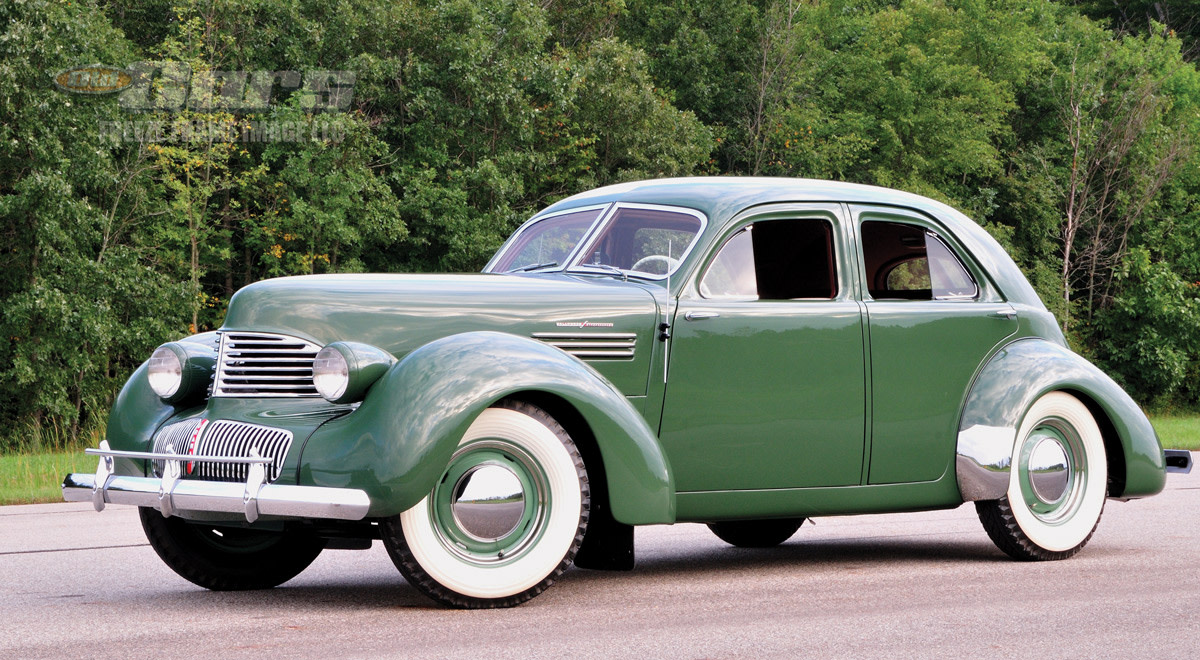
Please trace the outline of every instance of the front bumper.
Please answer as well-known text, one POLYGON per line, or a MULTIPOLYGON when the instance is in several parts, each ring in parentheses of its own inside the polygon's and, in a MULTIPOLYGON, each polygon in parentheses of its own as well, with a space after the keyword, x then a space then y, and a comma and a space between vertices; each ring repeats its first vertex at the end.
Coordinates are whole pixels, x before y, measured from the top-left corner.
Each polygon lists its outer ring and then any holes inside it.
POLYGON ((177 515, 187 517, 188 512, 240 514, 251 524, 262 515, 295 518, 362 520, 367 514, 371 502, 365 491, 355 489, 271 484, 265 482, 265 466, 271 459, 259 457, 255 450, 249 458, 240 458, 117 451, 109 449, 107 442, 101 442, 99 449, 87 449, 86 453, 101 457, 95 475, 74 473, 66 475, 62 487, 65 501, 91 501, 99 512, 107 503, 154 507, 165 516, 177 515), (240 483, 180 479, 186 462, 244 463, 250 465, 246 482, 240 483), (164 461, 163 477, 159 478, 114 475, 113 470, 114 457, 164 461))

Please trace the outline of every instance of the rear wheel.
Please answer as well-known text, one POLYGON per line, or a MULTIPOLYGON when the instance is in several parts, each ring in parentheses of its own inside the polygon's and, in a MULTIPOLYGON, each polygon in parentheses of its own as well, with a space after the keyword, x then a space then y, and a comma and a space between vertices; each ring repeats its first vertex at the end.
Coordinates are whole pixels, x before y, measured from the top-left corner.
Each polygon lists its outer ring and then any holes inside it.
POLYGON ((1075 397, 1063 392, 1053 392, 1040 397, 1027 413, 1018 433, 1012 456, 1008 492, 1001 500, 976 502, 978 515, 989 536, 1000 549, 1015 559, 1028 561, 1065 559, 1079 552, 1090 539, 1099 522, 1107 493, 1107 463, 1102 433, 1087 407, 1075 397))
POLYGON ((721 522, 708 524, 709 529, 718 537, 729 544, 740 547, 757 548, 774 547, 786 541, 797 531, 804 521, 804 517, 793 519, 777 519, 721 522))
POLYGON ((164 518, 157 509, 141 507, 139 512, 143 528, 151 545, 163 561, 180 576, 202 587, 219 591, 262 589, 274 587, 295 577, 312 563, 324 547, 325 541, 313 535, 297 532, 275 532, 192 523, 176 517, 164 518))
POLYGON ((546 590, 571 563, 586 531, 590 502, 587 474, 577 448, 561 425, 540 408, 515 401, 487 409, 468 429, 439 481, 427 497, 411 509, 383 523, 383 540, 394 563, 412 585, 441 604, 465 608, 513 607, 546 590))

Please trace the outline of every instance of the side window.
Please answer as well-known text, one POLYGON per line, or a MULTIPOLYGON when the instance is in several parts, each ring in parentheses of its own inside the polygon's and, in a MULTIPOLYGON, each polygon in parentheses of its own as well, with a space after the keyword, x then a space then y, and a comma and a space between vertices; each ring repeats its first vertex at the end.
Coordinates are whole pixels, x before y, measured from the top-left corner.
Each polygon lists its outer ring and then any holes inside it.
POLYGON ((867 221, 861 225, 862 244, 869 294, 876 299, 949 300, 973 299, 979 294, 978 286, 957 257, 939 236, 918 226, 895 222, 867 221))
POLYGON ((726 241, 701 279, 700 292, 705 298, 716 299, 779 300, 802 299, 832 299, 837 295, 836 272, 833 254, 832 227, 826 220, 773 220, 758 222, 744 228, 726 241))

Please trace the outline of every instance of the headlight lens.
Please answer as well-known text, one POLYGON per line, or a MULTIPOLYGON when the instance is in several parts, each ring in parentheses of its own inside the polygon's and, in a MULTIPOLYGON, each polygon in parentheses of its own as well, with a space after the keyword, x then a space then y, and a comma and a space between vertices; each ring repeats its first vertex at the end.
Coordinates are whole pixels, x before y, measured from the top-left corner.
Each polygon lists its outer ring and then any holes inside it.
POLYGON ((314 385, 320 395, 329 401, 336 401, 345 393, 350 381, 350 368, 346 359, 335 346, 330 345, 321 349, 315 357, 313 367, 313 377, 314 385))
POLYGON ((321 349, 315 357, 313 367, 313 382, 318 393, 331 403, 341 404, 352 403, 363 400, 367 391, 395 362, 395 357, 381 349, 366 344, 339 341, 330 344, 321 349))
POLYGON ((159 347, 153 352, 146 366, 148 384, 154 393, 167 403, 175 405, 190 403, 204 396, 210 383, 216 357, 216 353, 212 346, 187 340, 176 342, 170 342, 159 347))
POLYGON ((148 366, 148 378, 150 386, 157 395, 164 399, 170 399, 178 392, 183 380, 183 363, 179 355, 166 345, 157 348, 151 355, 148 366))

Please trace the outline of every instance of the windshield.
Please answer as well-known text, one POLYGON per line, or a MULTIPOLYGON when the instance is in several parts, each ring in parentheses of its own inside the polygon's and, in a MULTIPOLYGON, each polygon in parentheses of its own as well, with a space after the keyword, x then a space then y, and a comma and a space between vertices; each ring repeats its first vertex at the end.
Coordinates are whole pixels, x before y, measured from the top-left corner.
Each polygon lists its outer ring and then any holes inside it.
POLYGON ((486 270, 490 272, 529 272, 543 269, 606 272, 659 280, 674 271, 697 238, 704 225, 702 214, 689 210, 626 204, 619 204, 607 214, 604 208, 593 208, 552 215, 528 224, 511 238, 496 260, 486 270), (603 214, 599 227, 592 232, 593 224, 603 214), (579 250, 579 243, 585 240, 587 245, 579 250))
POLYGON ((557 266, 564 264, 604 208, 595 208, 551 216, 527 226, 514 237, 499 259, 488 271, 494 272, 510 272, 557 266))
POLYGON ((592 265, 611 266, 633 274, 664 276, 675 269, 702 228, 702 220, 696 215, 677 211, 636 207, 620 207, 605 225, 603 230, 593 239, 585 250, 579 265, 584 266, 592 265))

